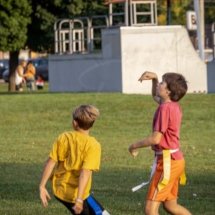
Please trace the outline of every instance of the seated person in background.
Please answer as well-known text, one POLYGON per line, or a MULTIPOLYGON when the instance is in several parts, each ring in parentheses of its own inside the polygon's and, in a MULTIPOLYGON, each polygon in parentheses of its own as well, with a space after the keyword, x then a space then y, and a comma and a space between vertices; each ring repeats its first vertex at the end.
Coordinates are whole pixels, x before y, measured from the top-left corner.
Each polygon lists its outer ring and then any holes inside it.
POLYGON ((42 77, 43 76, 38 75, 40 76, 37 77, 36 84, 38 90, 43 89, 44 85, 44 81, 42 77))

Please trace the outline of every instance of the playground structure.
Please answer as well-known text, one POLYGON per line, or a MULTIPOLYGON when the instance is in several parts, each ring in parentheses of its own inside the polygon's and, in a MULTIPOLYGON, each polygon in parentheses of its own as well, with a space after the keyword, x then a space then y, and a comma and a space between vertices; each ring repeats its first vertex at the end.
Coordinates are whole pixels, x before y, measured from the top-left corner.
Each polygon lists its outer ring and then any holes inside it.
POLYGON ((108 15, 104 15, 87 17, 80 17, 72 19, 67 19, 59 20, 55 23, 54 27, 55 37, 55 53, 60 54, 67 53, 65 54, 80 53, 92 53, 97 49, 101 49, 101 33, 102 29, 114 27, 119 26, 136 26, 157 25, 157 7, 156 0, 105 0, 105 4, 109 6, 109 11, 108 15), (115 12, 113 5, 117 5, 116 4, 121 6, 123 10, 122 12, 115 12))
POLYGON ((49 56, 49 83, 50 91, 57 92, 111 92, 134 93, 140 93, 147 94, 151 93, 150 86, 151 83, 147 82, 142 85, 138 83, 138 77, 146 70, 158 72, 159 79, 164 72, 175 72, 182 73, 189 80, 189 93, 204 93, 215 90, 215 89, 208 89, 207 73, 206 64, 201 60, 191 44, 188 34, 185 28, 181 26, 157 26, 157 4, 156 0, 105 0, 104 2, 108 7, 108 15, 87 17, 82 17, 71 19, 58 20, 55 24, 54 28, 55 32, 55 54, 49 56), (115 5, 121 5, 122 12, 115 11, 115 5))

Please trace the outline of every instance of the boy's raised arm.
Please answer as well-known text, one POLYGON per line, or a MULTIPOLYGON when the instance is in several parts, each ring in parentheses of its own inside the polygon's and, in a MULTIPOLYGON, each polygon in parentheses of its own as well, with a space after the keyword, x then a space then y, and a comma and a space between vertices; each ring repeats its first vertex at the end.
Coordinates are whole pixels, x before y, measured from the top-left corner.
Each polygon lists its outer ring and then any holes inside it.
POLYGON ((160 98, 157 96, 156 89, 158 82, 158 78, 156 73, 147 71, 145 72, 141 75, 141 76, 138 81, 140 81, 142 83, 143 80, 152 80, 152 96, 154 100, 158 103, 160 103, 160 98))

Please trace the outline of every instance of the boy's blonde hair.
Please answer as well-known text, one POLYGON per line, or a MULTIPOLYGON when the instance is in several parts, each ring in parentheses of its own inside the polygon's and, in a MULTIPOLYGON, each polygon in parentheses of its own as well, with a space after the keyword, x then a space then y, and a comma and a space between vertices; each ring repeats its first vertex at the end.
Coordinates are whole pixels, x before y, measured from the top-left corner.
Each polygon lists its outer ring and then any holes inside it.
POLYGON ((73 115, 73 120, 75 120, 78 124, 78 126, 82 129, 87 130, 92 127, 96 119, 99 115, 100 114, 98 109, 95 106, 91 105, 82 105, 78 107, 73 111, 72 117, 73 115))

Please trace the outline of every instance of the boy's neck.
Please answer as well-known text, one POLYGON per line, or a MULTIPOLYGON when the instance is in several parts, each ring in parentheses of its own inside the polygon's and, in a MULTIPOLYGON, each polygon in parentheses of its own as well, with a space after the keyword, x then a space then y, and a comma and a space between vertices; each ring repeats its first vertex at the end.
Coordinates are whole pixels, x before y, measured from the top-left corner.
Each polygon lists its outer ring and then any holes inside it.
POLYGON ((172 102, 172 101, 169 97, 167 98, 161 98, 161 103, 165 103, 172 102))
POLYGON ((77 131, 84 134, 89 135, 89 129, 87 130, 82 129, 78 128, 74 130, 76 130, 77 131))

